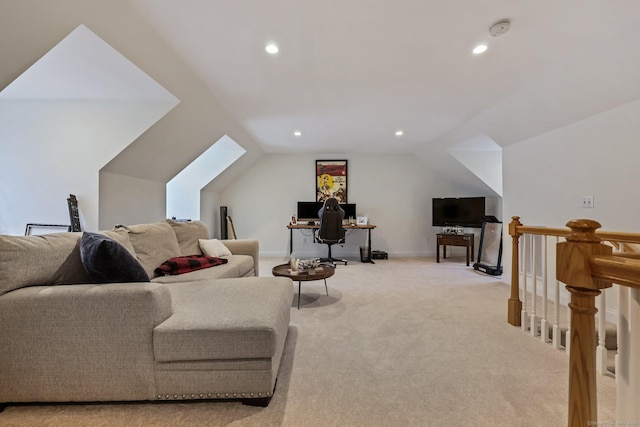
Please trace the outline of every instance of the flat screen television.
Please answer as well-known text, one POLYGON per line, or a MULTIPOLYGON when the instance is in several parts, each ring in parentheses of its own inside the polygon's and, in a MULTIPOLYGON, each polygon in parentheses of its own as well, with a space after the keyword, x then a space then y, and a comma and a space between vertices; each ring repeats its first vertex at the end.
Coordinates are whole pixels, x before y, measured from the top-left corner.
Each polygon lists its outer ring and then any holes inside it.
MULTIPOLYGON (((297 216, 298 220, 308 220, 306 221, 314 220, 318 220, 319 218, 318 212, 324 204, 323 202, 303 202, 299 201, 297 204, 297 216)), ((356 204, 350 203, 340 204, 345 213, 344 219, 348 219, 351 217, 356 218, 356 204)))
POLYGON ((485 217, 485 197, 465 197, 463 198, 433 198, 432 221, 432 226, 459 226, 475 228, 481 228, 485 217))

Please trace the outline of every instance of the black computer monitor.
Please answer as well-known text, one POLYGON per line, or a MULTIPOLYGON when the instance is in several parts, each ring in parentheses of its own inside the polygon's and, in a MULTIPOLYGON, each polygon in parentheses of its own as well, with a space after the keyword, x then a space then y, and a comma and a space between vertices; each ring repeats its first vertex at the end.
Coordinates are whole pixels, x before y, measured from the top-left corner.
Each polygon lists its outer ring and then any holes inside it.
MULTIPOLYGON (((297 219, 304 221, 318 220, 319 218, 318 211, 323 208, 324 202, 306 202, 298 201, 297 204, 297 219)), ((356 204, 344 203, 339 205, 345 212, 344 218, 348 219, 351 217, 355 219, 356 217, 356 204)))
POLYGON ((297 204, 297 219, 302 221, 317 220, 319 219, 318 211, 321 209, 324 203, 322 202, 303 202, 299 201, 297 204))
POLYGON ((352 218, 356 219, 357 215, 356 214, 356 204, 344 203, 345 204, 340 204, 340 206, 344 211, 345 212, 344 219, 347 219, 352 218))

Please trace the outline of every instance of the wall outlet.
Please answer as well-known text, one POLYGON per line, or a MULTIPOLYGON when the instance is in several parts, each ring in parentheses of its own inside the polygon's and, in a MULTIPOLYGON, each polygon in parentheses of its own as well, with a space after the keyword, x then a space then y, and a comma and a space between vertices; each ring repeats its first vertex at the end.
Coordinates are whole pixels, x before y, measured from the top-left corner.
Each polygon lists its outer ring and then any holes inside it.
POLYGON ((303 243, 307 243, 307 237, 303 237, 303 243))
POLYGON ((594 208, 594 197, 592 196, 583 196, 582 201, 582 208, 594 208))

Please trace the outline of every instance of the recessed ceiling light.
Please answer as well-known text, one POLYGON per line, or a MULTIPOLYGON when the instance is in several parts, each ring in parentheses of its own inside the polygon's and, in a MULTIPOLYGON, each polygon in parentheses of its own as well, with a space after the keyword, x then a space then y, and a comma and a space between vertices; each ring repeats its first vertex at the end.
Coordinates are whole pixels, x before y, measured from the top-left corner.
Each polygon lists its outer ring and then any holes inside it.
POLYGON ((301 131, 297 130, 295 131, 294 132, 294 136, 299 137, 302 135, 301 131))
POLYGON ((483 44, 479 44, 474 48, 472 52, 477 55, 478 54, 484 53, 487 49, 488 48, 487 45, 483 44))
POLYGON ((266 51, 271 54, 275 54, 278 53, 279 49, 277 45, 273 43, 269 43, 265 48, 266 51))
POLYGON ((405 133, 401 130, 397 130, 395 133, 396 136, 399 137, 403 135, 405 133))

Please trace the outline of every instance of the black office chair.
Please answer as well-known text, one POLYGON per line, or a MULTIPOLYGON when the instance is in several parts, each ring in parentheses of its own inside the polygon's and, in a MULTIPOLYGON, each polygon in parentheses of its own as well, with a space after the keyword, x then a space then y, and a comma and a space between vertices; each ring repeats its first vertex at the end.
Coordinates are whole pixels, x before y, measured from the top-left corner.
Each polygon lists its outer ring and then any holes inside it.
POLYGON ((341 259, 336 259, 332 257, 331 246, 337 243, 344 243, 345 239, 345 233, 343 226, 344 210, 340 207, 336 198, 329 198, 325 200, 323 207, 318 212, 320 222, 320 226, 317 233, 317 240, 321 243, 328 245, 328 257, 321 259, 321 261, 334 263, 337 262, 342 262, 347 266, 347 260, 341 259))

